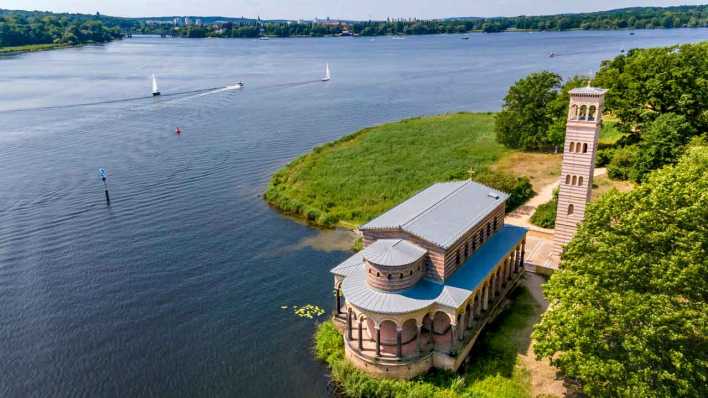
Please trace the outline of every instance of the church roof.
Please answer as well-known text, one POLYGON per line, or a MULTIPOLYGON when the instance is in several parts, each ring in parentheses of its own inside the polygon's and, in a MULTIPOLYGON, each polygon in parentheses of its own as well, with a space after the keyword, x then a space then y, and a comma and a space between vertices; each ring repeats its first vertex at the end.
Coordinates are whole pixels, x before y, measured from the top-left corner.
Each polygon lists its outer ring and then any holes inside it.
POLYGON ((434 184, 361 227, 360 230, 402 230, 438 246, 447 249, 472 227, 478 223, 498 206, 508 199, 507 194, 476 182, 468 180, 434 184))
POLYGON ((457 270, 448 280, 441 284, 425 279, 421 280, 411 288, 395 292, 385 292, 372 287, 368 284, 361 251, 354 255, 333 269, 332 273, 345 277, 342 286, 342 291, 348 302, 362 309, 383 314, 401 314, 423 309, 432 305, 437 304, 453 308, 460 308, 501 261, 523 240, 526 233, 526 228, 509 225, 505 225, 500 231, 496 233, 457 270))

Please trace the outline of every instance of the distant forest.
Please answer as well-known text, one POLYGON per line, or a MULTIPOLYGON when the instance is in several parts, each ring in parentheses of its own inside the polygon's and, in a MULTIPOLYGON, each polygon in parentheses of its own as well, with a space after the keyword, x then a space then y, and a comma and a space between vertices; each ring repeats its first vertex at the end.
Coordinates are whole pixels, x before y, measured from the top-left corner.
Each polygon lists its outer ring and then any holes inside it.
POLYGON ((256 19, 215 17, 192 17, 193 22, 201 18, 202 24, 173 24, 173 17, 145 18, 126 18, 106 16, 99 14, 61 14, 36 11, 0 10, 0 47, 46 44, 71 45, 95 42, 105 42, 135 33, 190 37, 239 37, 252 38, 262 36, 288 37, 295 36, 359 35, 363 36, 462 33, 480 31, 489 33, 519 30, 550 31, 678 28, 708 27, 708 5, 697 6, 655 7, 630 8, 590 13, 489 18, 452 18, 440 20, 335 21, 272 21, 256 19))

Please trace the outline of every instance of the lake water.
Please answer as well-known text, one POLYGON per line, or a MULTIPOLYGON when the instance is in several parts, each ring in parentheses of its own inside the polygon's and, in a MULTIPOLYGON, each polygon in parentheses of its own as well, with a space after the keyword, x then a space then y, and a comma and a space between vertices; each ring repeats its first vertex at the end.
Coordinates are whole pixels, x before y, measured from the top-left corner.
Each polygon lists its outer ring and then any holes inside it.
POLYGON ((508 86, 530 72, 548 69, 566 76, 586 74, 624 48, 659 46, 708 39, 708 29, 623 32, 596 32, 471 34, 468 41, 457 35, 408 37, 404 40, 357 38, 243 40, 135 38, 109 44, 0 58, 0 397, 92 396, 231 396, 244 397, 277 396, 319 397, 328 395, 326 369, 311 357, 311 340, 314 322, 298 318, 280 305, 318 304, 329 310, 333 307, 331 268, 350 253, 311 244, 318 231, 289 220, 268 207, 260 197, 272 172, 314 146, 366 126, 411 116, 456 111, 497 111, 508 86), (244 90, 177 94, 230 84, 243 79, 244 90), (112 203, 106 207, 97 168, 106 167, 112 203), (157 74, 163 97, 148 99, 152 72, 157 74), (333 81, 320 83, 325 61, 331 64, 333 81))

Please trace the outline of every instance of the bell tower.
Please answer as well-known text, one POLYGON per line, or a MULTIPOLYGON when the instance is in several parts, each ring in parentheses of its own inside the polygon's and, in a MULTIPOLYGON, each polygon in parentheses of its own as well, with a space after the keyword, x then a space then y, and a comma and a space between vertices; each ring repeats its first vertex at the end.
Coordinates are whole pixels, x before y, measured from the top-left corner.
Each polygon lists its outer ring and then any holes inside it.
POLYGON ((576 232, 578 224, 582 222, 584 218, 585 208, 591 197, 595 158, 599 136, 604 99, 607 90, 588 86, 574 89, 569 92, 570 100, 565 139, 559 190, 553 249, 553 255, 558 256, 562 253, 564 245, 572 239, 576 232))

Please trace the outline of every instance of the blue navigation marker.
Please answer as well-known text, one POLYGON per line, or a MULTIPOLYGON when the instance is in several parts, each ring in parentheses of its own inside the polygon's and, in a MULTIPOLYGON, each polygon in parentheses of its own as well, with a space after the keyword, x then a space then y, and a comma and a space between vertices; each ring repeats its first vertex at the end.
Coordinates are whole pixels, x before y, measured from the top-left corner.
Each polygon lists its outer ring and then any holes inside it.
POLYGON ((110 206, 110 200, 109 193, 107 185, 107 171, 103 168, 99 168, 98 172, 101 179, 104 185, 106 202, 107 205, 110 206))

